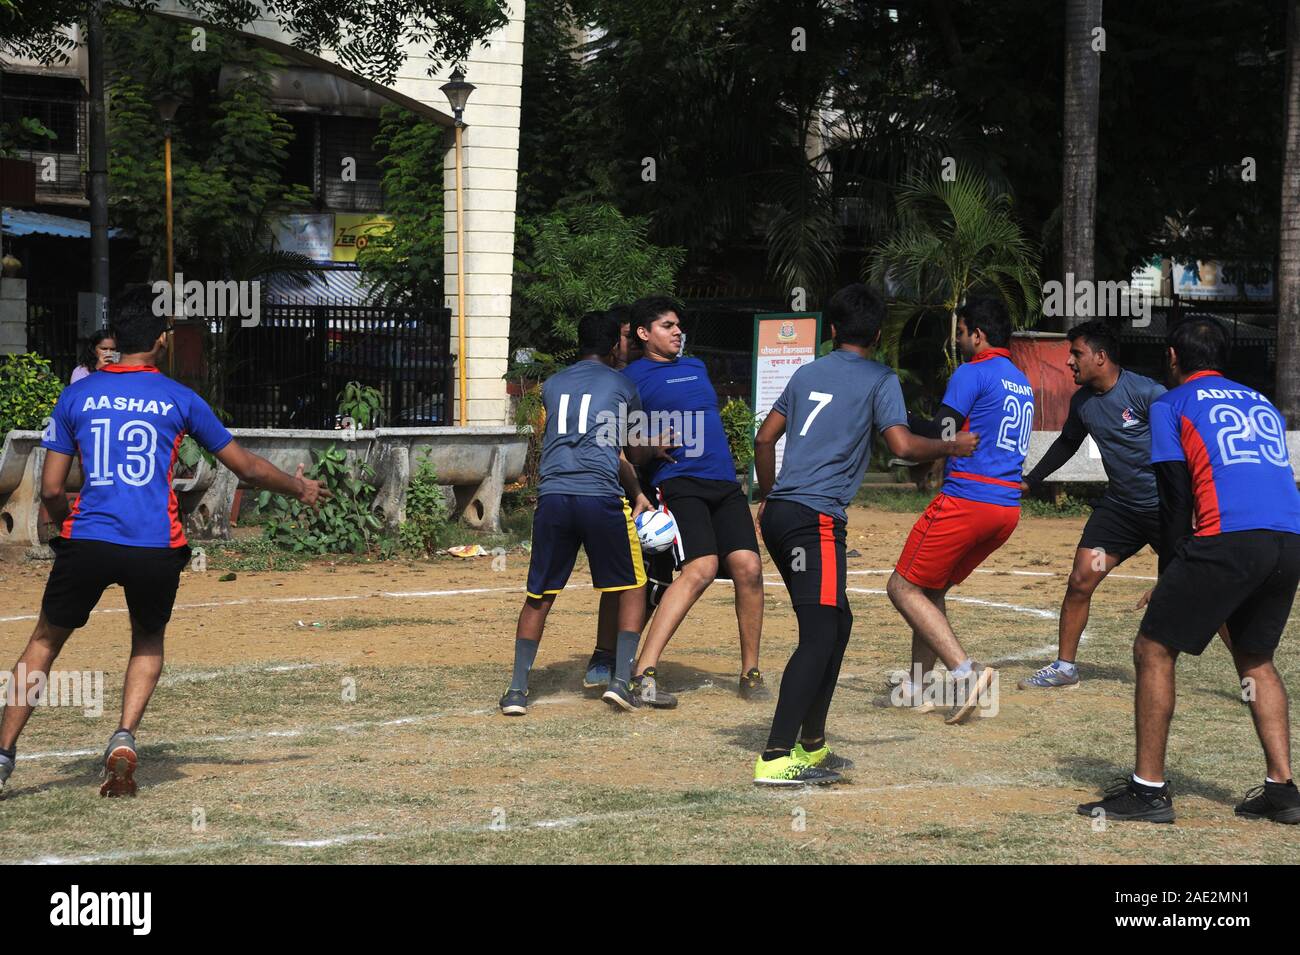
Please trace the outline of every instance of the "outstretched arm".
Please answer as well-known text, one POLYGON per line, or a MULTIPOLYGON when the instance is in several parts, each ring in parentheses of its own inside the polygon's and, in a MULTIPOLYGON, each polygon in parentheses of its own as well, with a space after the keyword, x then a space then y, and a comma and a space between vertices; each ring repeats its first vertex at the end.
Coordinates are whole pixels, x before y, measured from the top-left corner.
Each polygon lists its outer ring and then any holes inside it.
POLYGON ((915 434, 906 426, 899 424, 886 429, 882 434, 892 455, 914 462, 932 461, 944 457, 966 457, 974 452, 979 442, 978 434, 971 432, 956 432, 953 438, 949 440, 925 437, 915 434))
POLYGON ((299 464, 295 475, 291 475, 272 464, 267 460, 243 448, 234 439, 216 453, 216 458, 247 484, 290 496, 309 506, 313 506, 320 500, 327 499, 332 496, 322 483, 303 476, 304 465, 299 464))

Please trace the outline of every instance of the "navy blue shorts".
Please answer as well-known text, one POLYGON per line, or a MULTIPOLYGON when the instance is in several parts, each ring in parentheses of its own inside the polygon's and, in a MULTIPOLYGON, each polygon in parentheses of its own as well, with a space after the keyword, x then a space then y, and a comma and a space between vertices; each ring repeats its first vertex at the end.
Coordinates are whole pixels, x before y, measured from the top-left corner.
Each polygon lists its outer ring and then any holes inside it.
POLYGON ((536 598, 559 593, 566 585, 573 570, 579 547, 586 551, 594 587, 597 591, 618 591, 644 586, 647 579, 639 540, 628 503, 623 497, 600 497, 563 494, 547 494, 539 497, 534 514, 531 558, 527 586, 528 596, 536 598))

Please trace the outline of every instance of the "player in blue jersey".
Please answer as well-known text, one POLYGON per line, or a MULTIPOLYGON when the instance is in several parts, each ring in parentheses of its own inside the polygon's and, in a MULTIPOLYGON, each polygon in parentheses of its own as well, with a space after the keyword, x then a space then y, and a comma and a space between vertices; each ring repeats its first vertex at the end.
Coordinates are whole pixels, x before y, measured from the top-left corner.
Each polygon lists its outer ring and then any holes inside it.
POLYGON ((635 385, 612 368, 619 335, 618 320, 608 312, 588 312, 578 324, 578 361, 547 379, 541 391, 546 417, 526 597, 517 621, 511 682, 498 703, 503 716, 525 716, 528 708, 529 677, 551 607, 572 573, 579 548, 587 553, 594 589, 619 595, 614 672, 602 699, 619 709, 630 710, 640 704, 631 687, 631 671, 645 611, 645 569, 630 506, 619 483, 621 452, 634 464, 648 460, 653 453, 643 431, 633 434, 641 404, 635 385))
POLYGON ((143 289, 128 293, 115 303, 113 319, 121 359, 62 391, 43 436, 42 502, 61 532, 50 543, 55 555, 35 631, 15 666, 15 696, 0 718, 0 788, 13 770, 17 740, 32 711, 29 686, 41 685, 68 637, 85 623, 107 586, 123 587, 131 624, 131 651, 124 682, 121 720, 105 751, 102 796, 135 795, 136 732, 162 670, 164 638, 182 572, 190 556, 171 479, 180 442, 187 433, 247 483, 291 496, 310 506, 330 494, 317 482, 302 476, 303 466, 292 476, 239 446, 198 394, 158 372, 158 360, 165 348, 167 317, 153 314, 153 293, 143 289), (79 457, 84 480, 76 502, 70 508, 65 488, 74 455, 79 457))
POLYGON ((633 306, 633 324, 644 347, 644 357, 629 364, 623 373, 635 384, 652 425, 673 429, 682 444, 669 460, 657 462, 648 477, 656 492, 650 496, 672 511, 678 530, 676 553, 681 573, 663 593, 637 662, 636 678, 646 702, 658 701, 664 694, 657 685, 656 668, 665 647, 693 605, 717 577, 726 574, 733 582, 741 655, 739 691, 742 698, 759 699, 768 694, 758 667, 763 614, 763 576, 754 522, 746 496, 736 478, 735 464, 720 416, 717 395, 702 360, 682 355, 681 306, 666 297, 657 296, 640 299, 633 306))
POLYGON ((1300 794, 1292 780, 1287 693, 1273 661, 1300 582, 1300 497, 1290 463, 1284 419, 1265 395, 1223 377, 1229 349, 1227 332, 1212 319, 1188 319, 1172 329, 1168 341, 1172 389, 1150 406, 1151 459, 1156 472, 1161 520, 1160 575, 1151 593, 1133 650, 1138 681, 1135 695, 1136 763, 1134 774, 1109 788, 1101 800, 1078 806, 1078 813, 1115 820, 1174 821, 1172 797, 1164 775, 1167 739, 1175 703, 1175 666, 1179 653, 1201 654, 1224 621, 1231 635, 1233 657, 1265 756, 1265 783, 1251 790, 1236 808, 1237 815, 1300 824, 1300 794))
POLYGON ((753 766, 755 785, 786 786, 834 783, 853 763, 831 751, 826 739, 826 720, 853 622, 845 585, 846 510, 862 481, 877 432, 892 453, 922 462, 946 455, 967 455, 980 443, 977 433, 954 431, 949 441, 924 438, 911 433, 898 375, 871 357, 879 342, 886 306, 881 296, 861 283, 838 291, 828 303, 825 315, 837 348, 829 354, 796 370, 757 433, 755 451, 763 539, 787 587, 798 622, 798 645, 784 671, 767 745, 753 766), (786 443, 780 475, 776 473, 775 444, 784 435, 786 443))
POLYGON ((1034 418, 1033 392, 1025 375, 1009 360, 1011 321, 1004 303, 993 297, 972 297, 957 310, 957 341, 965 362, 954 371, 934 422, 913 424, 917 433, 948 436, 964 429, 984 436, 971 458, 947 461, 943 487, 913 528, 887 586, 888 596, 912 629, 912 665, 904 680, 880 703, 930 709, 937 696, 951 705, 945 719, 950 724, 965 722, 979 705, 991 714, 995 702, 997 674, 993 668, 975 663, 961 646, 946 615, 945 596, 950 588, 962 582, 1011 536, 1018 522, 1021 473, 1034 418), (943 661, 952 679, 943 694, 929 694, 936 658, 943 661))

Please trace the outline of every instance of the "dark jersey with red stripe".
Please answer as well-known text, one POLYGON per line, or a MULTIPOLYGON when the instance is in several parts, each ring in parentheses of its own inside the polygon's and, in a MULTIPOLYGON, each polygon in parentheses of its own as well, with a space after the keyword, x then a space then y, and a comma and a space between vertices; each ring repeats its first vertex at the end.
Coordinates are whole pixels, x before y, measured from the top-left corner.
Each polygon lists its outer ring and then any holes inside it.
POLYGON ((1011 361, 1009 349, 989 348, 956 369, 950 380, 942 402, 965 418, 963 429, 980 434, 980 443, 973 455, 962 458, 947 458, 942 492, 949 496, 998 505, 1018 506, 1020 498, 1020 479, 1034 420, 1034 395, 1027 378, 1011 361))
POLYGON ((177 548, 186 544, 171 479, 179 445, 187 432, 208 451, 216 454, 233 438, 200 396, 149 366, 110 365, 63 389, 42 439, 44 449, 81 457, 83 486, 60 535, 67 539, 90 539, 131 546, 177 548))
POLYGON ((1185 462, 1191 476, 1197 537, 1246 530, 1274 530, 1300 534, 1300 497, 1290 462, 1284 420, 1272 403, 1262 394, 1230 380, 1215 371, 1199 371, 1152 403, 1150 410, 1152 463, 1185 462))

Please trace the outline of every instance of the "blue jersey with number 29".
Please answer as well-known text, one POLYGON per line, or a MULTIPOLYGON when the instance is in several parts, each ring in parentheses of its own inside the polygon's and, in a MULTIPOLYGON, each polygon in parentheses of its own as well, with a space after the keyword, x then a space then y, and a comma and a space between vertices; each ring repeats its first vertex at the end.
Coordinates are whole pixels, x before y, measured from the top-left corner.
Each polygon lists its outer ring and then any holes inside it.
POLYGON ((1033 391, 1025 375, 1011 362, 1009 349, 989 348, 957 368, 949 382, 942 402, 966 418, 962 430, 976 432, 981 438, 974 455, 962 458, 947 458, 942 492, 949 496, 998 505, 1019 506, 1023 463, 1028 451, 1034 416, 1033 391))
POLYGON ((110 365, 63 389, 43 436, 43 448, 80 457, 84 483, 60 534, 66 539, 90 539, 131 546, 178 548, 186 544, 177 501, 171 486, 172 472, 181 440, 188 433, 209 452, 217 453, 233 439, 201 397, 151 366, 110 365))
POLYGON ((1194 373, 1186 381, 1153 402, 1149 411, 1153 463, 1184 461, 1191 475, 1197 536, 1248 530, 1275 530, 1300 534, 1300 497, 1291 468, 1283 417, 1264 395, 1226 378, 1214 370, 1194 373))

